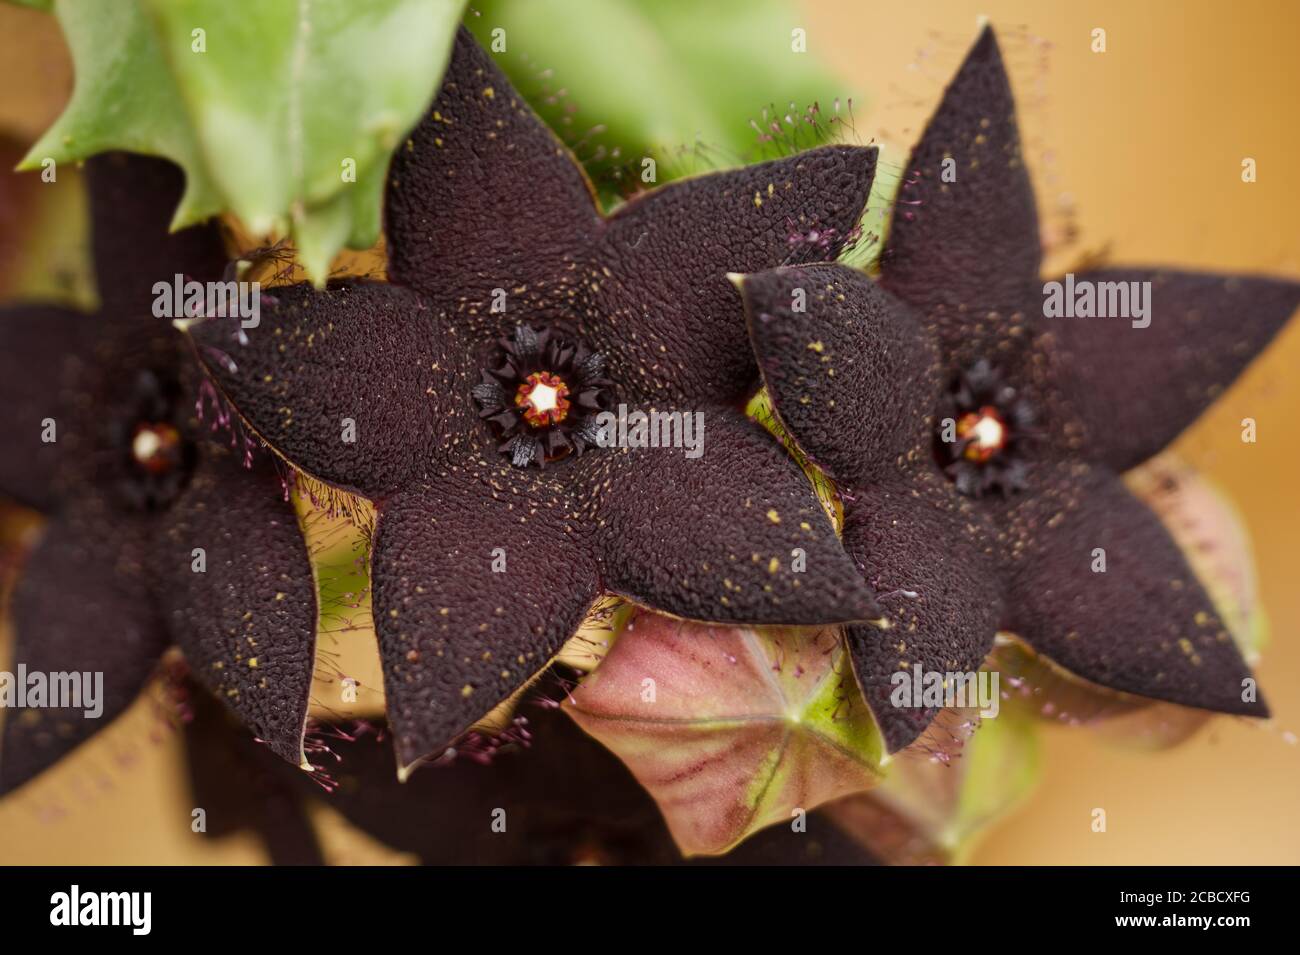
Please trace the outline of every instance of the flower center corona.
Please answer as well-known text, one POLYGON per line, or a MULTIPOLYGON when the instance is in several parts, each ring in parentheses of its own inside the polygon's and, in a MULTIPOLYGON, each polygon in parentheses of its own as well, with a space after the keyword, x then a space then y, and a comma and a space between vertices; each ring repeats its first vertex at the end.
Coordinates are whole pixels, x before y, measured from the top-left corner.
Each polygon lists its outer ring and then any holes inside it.
POLYGON ((957 422, 955 430, 959 440, 966 442, 962 454, 967 459, 981 464, 986 462, 1006 446, 1008 436, 1006 424, 994 406, 984 406, 979 411, 966 413, 957 422))
POLYGON ((961 493, 977 497, 994 490, 1006 494, 1024 488, 1027 466, 1022 452, 1024 444, 1033 438, 1034 410, 1012 385, 1008 384, 988 362, 981 360, 959 374, 940 405, 935 440, 935 460, 961 493))
POLYGON ((165 474, 180 464, 182 455, 182 440, 179 432, 173 425, 166 423, 145 422, 137 425, 134 431, 131 442, 131 455, 134 462, 139 468, 151 475, 159 476, 165 474))
POLYGON ((613 404, 612 383, 605 378, 605 358, 555 330, 522 324, 499 340, 498 365, 482 370, 481 381, 472 392, 481 409, 480 417, 487 421, 499 438, 498 450, 516 467, 545 464, 572 454, 581 454, 598 444, 598 415, 613 404))
POLYGON ((533 372, 518 387, 515 397, 515 404, 521 409, 525 421, 535 429, 558 424, 566 418, 570 407, 568 387, 561 378, 551 372, 533 372))
POLYGON ((128 506, 145 511, 158 511, 169 506, 186 486, 197 462, 198 446, 187 435, 185 405, 180 384, 170 369, 140 370, 129 384, 130 392, 122 397, 124 407, 107 422, 107 434, 115 450, 120 471, 114 485, 128 506))

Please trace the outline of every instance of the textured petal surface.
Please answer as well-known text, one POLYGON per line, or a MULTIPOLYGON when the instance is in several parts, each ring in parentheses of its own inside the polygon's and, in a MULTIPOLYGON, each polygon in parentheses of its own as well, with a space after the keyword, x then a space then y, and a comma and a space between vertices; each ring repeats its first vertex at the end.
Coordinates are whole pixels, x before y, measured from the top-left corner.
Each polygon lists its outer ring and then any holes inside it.
MULTIPOLYGON (((1157 515, 1203 585, 1248 663, 1255 663, 1267 626, 1259 601, 1248 535, 1231 504, 1206 478, 1168 452, 1123 475, 1125 483, 1134 496, 1157 515)), ((1120 693, 1082 679, 1027 647, 1020 639, 999 640, 987 664, 1002 674, 1002 687, 1010 687, 1006 707, 1026 710, 1036 717, 1074 727, 1085 726, 1115 745, 1146 751, 1165 749, 1181 744, 1215 719, 1212 712, 1120 693)))
POLYGON ((882 258, 882 285, 938 322, 947 347, 959 353, 972 323, 982 319, 989 309, 1012 307, 1027 300, 1037 284, 1041 255, 1037 213, 1032 186, 1022 156, 1014 102, 998 43, 990 26, 985 27, 949 86, 910 158, 882 258))
POLYGON ((0 309, 0 444, 6 452, 0 456, 0 492, 28 506, 47 511, 54 507, 67 480, 70 463, 87 450, 89 438, 82 425, 93 403, 85 386, 94 361, 101 319, 57 307, 32 305, 0 309), (46 419, 53 419, 53 441, 45 441, 46 419))
POLYGON ((891 479, 853 490, 855 497, 845 505, 844 542, 885 611, 889 629, 849 627, 848 636, 856 676, 892 752, 912 743, 939 711, 910 694, 901 698, 901 707, 893 697, 895 673, 911 673, 918 664, 924 673, 964 673, 977 670, 993 645, 1002 602, 987 524, 983 511, 926 463, 899 468, 891 479))
POLYGON ((101 715, 87 719, 85 710, 94 708, 83 697, 81 706, 16 708, 3 710, 3 743, 0 747, 0 793, 9 791, 41 772, 104 727, 132 703, 156 666, 166 643, 162 625, 151 609, 143 561, 146 553, 144 528, 135 522, 113 522, 97 509, 79 508, 49 523, 21 569, 8 607, 16 641, 10 671, 17 677, 22 666, 29 675, 40 673, 51 683, 52 674, 89 674, 91 681, 102 678, 101 715))
POLYGON ((839 265, 824 264, 770 271, 744 277, 741 284, 751 341, 758 358, 762 379, 784 428, 813 461, 838 480, 857 484, 893 462, 899 452, 915 445, 937 403, 940 384, 937 353, 914 313, 861 273, 839 265))
POLYGON ((434 485, 403 491, 380 510, 372 559, 373 605, 383 666, 388 715, 403 766, 435 754, 543 668, 578 627, 598 594, 597 575, 564 488, 541 483, 520 494, 519 472, 500 474, 495 467, 477 465, 448 474, 434 485))
POLYGON ((629 624, 602 663, 570 695, 565 708, 577 723, 616 753, 657 801, 679 847, 687 855, 723 853, 756 830, 791 820, 826 801, 871 787, 878 778, 883 744, 854 684, 838 630, 766 630, 708 627, 644 613, 629 624))
POLYGON ((1006 628, 1070 671, 1105 687, 1194 707, 1260 717, 1268 715, 1264 702, 1245 702, 1243 681, 1253 676, 1218 613, 1159 519, 1109 473, 1083 465, 1058 465, 1051 477, 1037 476, 1040 492, 1014 501, 998 521, 1009 577, 1006 628))
POLYGON ((90 198, 92 243, 97 284, 102 310, 119 319, 136 318, 152 320, 153 286, 159 282, 173 283, 176 275, 203 282, 220 278, 228 258, 217 226, 205 225, 169 233, 171 218, 184 189, 184 175, 179 167, 166 160, 126 153, 106 153, 88 160, 86 167, 90 198))
POLYGON ((389 174, 385 221, 391 278, 434 295, 454 294, 485 302, 492 288, 512 289, 538 275, 558 275, 599 226, 600 219, 585 174, 564 146, 526 104, 467 30, 460 28, 441 91, 404 148, 397 149, 389 174))
POLYGON ((261 320, 256 328, 241 329, 239 321, 215 319, 188 326, 201 362, 244 419, 282 455, 314 477, 376 498, 417 476, 435 447, 451 447, 473 419, 470 392, 474 382, 458 373, 459 365, 446 353, 457 345, 455 331, 435 332, 431 311, 417 295, 394 285, 359 282, 319 292, 305 285, 271 289, 262 296, 261 320))
POLYGON ((1107 294, 1104 283, 1150 282, 1148 327, 1137 327, 1124 318, 1042 318, 1048 338, 1045 347, 1053 357, 1068 401, 1086 425, 1086 456, 1124 471, 1159 452, 1202 413, 1270 342, 1300 305, 1300 282, 1284 279, 1141 269, 1109 269, 1078 275, 1074 281, 1094 283, 1099 294, 1107 294))
POLYGON ((730 409, 719 408, 703 413, 702 455, 690 460, 682 448, 627 448, 590 456, 579 462, 586 471, 587 507, 594 508, 600 522, 601 579, 606 589, 646 606, 698 621, 779 625, 816 625, 877 618, 879 610, 837 541, 834 530, 801 469, 762 428, 730 409))
POLYGON ((180 646, 198 681, 230 707, 250 731, 281 757, 297 765, 303 763, 302 740, 314 664, 317 612, 316 584, 293 506, 286 500, 274 467, 263 455, 256 470, 246 470, 228 449, 207 446, 200 466, 182 496, 167 511, 150 556, 150 566, 160 582, 156 597, 173 640, 180 646), (203 571, 196 571, 196 549, 202 549, 203 571))
POLYGON ((752 386, 754 372, 735 293, 725 278, 728 272, 751 272, 786 264, 834 259, 852 233, 868 199, 876 166, 876 148, 829 146, 769 162, 668 184, 633 200, 612 216, 594 256, 602 271, 593 277, 597 318, 583 327, 593 346, 609 355, 616 376, 635 399, 667 398, 679 401, 734 400, 752 386))

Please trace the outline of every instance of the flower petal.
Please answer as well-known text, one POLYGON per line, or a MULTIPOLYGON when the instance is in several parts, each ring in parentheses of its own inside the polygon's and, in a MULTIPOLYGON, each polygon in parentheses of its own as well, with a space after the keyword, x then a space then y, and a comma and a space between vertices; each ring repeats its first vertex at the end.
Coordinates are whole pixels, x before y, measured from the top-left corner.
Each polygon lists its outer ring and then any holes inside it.
POLYGON ((216 223, 170 232, 170 223, 184 189, 184 173, 168 160, 120 152, 97 155, 86 163, 94 263, 101 310, 123 319, 129 317, 158 321, 152 317, 153 287, 158 282, 174 283, 176 275, 204 282, 219 279, 229 258, 216 223))
MULTIPOLYGON (((505 865, 644 862, 668 864, 679 857, 652 801, 615 757, 560 712, 528 706, 526 718, 527 746, 505 746, 483 762, 464 756, 417 773, 400 783, 393 773, 394 747, 388 739, 366 734, 350 739, 324 738, 338 758, 325 761, 322 768, 339 782, 322 801, 342 814, 349 822, 391 847, 417 854, 424 864, 505 865)), ((306 796, 321 797, 320 789, 300 773, 288 781, 306 796)))
POLYGON ((74 672, 92 680, 102 678, 97 705, 103 708, 97 717, 86 717, 86 711, 93 708, 83 694, 82 706, 6 709, 3 713, 3 745, 0 749, 0 793, 8 792, 40 773, 108 724, 134 701, 167 647, 163 627, 151 608, 143 562, 146 554, 144 527, 137 522, 112 522, 97 506, 81 506, 50 522, 23 564, 9 605, 15 640, 11 672, 17 677, 24 666, 30 686, 32 674, 42 674, 53 692, 53 674, 74 672))
MULTIPOLYGON (((528 743, 499 746, 491 756, 463 755, 399 783, 392 771, 395 753, 386 735, 324 731, 321 738, 333 752, 322 768, 338 782, 326 793, 306 775, 268 764, 278 783, 336 811, 363 832, 397 850, 413 853, 426 865, 671 865, 684 863, 653 802, 618 759, 557 710, 530 706, 523 727, 528 743)), ((805 831, 779 825, 759 833, 725 857, 691 860, 684 864, 871 864, 873 859, 855 841, 818 812, 808 814, 805 831)), ((253 826, 273 821, 264 810, 245 822, 253 826)))
POLYGON ((592 277, 598 288, 594 306, 600 315, 583 330, 594 348, 609 355, 614 375, 636 399, 668 398, 684 402, 738 400, 753 383, 754 371, 733 289, 725 279, 728 272, 751 272, 786 264, 834 259, 851 235, 867 203, 876 167, 877 148, 836 145, 811 150, 786 158, 671 183, 634 199, 611 216, 595 254, 602 273, 592 277))
POLYGON ((565 489, 539 478, 526 487, 517 468, 476 464, 443 475, 435 484, 404 490, 381 505, 372 558, 373 607, 383 667, 388 714, 403 767, 440 752, 456 737, 541 670, 575 631, 599 594, 596 568, 579 533, 580 524, 565 489))
POLYGON ((683 448, 621 448, 608 453, 594 453, 582 460, 587 499, 596 503, 601 526, 601 578, 607 590, 668 614, 706 622, 809 626, 876 619, 880 613, 860 575, 839 544, 831 524, 800 467, 763 429, 728 407, 702 411, 701 454, 692 460, 683 448))
POLYGON ((894 701, 896 673, 911 676, 916 665, 925 673, 974 672, 992 647, 1002 607, 1001 589, 989 556, 991 536, 981 509, 924 461, 902 467, 893 477, 855 490, 845 506, 844 543, 887 613, 889 628, 851 627, 847 632, 855 673, 892 753, 910 744, 930 723, 942 706, 927 706, 911 692, 894 701))
POLYGON ((192 717, 184 731, 186 773, 193 805, 205 809, 206 837, 220 839, 245 829, 253 829, 264 843, 272 865, 324 865, 325 860, 308 812, 306 793, 295 786, 299 779, 315 786, 305 774, 285 772, 286 767, 248 734, 204 688, 189 680, 182 685, 192 717))
POLYGON ((1107 269, 1076 276, 1076 286, 1085 281, 1101 290, 1101 283, 1150 282, 1148 325, 1141 328, 1122 318, 1078 318, 1042 319, 1051 336, 1044 345, 1053 353, 1067 397, 1087 427, 1086 455, 1121 471, 1133 467, 1160 451, 1201 414, 1269 343, 1300 305, 1300 282, 1288 279, 1144 269, 1107 269))
POLYGON ((27 506, 49 512, 60 499, 67 471, 92 438, 79 427, 90 404, 85 383, 94 365, 94 353, 102 324, 96 317, 53 306, 30 305, 0 309, 0 445, 7 449, 0 457, 0 491, 27 506), (47 418, 53 422, 52 431, 47 431, 47 418))
POLYGON ((1037 493, 1016 498, 998 520, 1009 573, 1006 626, 1034 648, 1078 676, 1112 689, 1199 708, 1262 717, 1269 715, 1264 701, 1246 702, 1246 682, 1254 677, 1211 601, 1159 519, 1108 472, 1083 465, 1043 465, 1051 471, 1032 476, 1037 493))
POLYGON ((404 147, 397 150, 389 173, 385 218, 390 276, 396 281, 435 296, 452 294, 486 304, 494 287, 509 289, 536 275, 558 275, 598 227, 600 220, 588 179, 572 155, 517 93, 486 52, 463 26, 458 32, 440 93, 404 147))
MULTIPOLYGON (((1156 514, 1198 577, 1247 662, 1255 664, 1267 626, 1260 609, 1249 539, 1230 502, 1203 476, 1168 451, 1122 477, 1133 495, 1156 514)), ((1018 639, 999 639, 987 665, 1001 673, 1003 687, 1013 688, 1006 696, 1006 706, 1027 710, 1039 718, 1092 729, 1111 743, 1142 750, 1166 749, 1181 744, 1215 719, 1212 712, 1144 698, 1096 686, 1037 654, 1018 639)))
POLYGON ((280 454, 315 478, 376 498, 415 477, 436 450, 455 444, 474 421, 469 392, 476 380, 461 376, 455 330, 447 329, 439 339, 429 307, 415 294, 392 284, 359 282, 318 291, 304 285, 270 289, 262 297, 260 324, 244 330, 236 320, 213 319, 188 326, 201 363, 247 423, 280 454))
POLYGON ((797 268, 784 268, 746 276, 740 282, 752 345, 757 355, 763 381, 782 425, 810 458, 836 480, 858 483, 883 467, 891 467, 898 453, 917 444, 937 403, 941 381, 936 351, 913 311, 858 271, 838 265, 823 264, 797 268))
POLYGON ((317 618, 317 589, 293 506, 286 500, 273 464, 264 457, 254 471, 246 470, 229 450, 208 445, 188 487, 166 514, 149 560, 160 582, 156 596, 170 632, 183 651, 197 679, 233 710, 252 733, 281 757, 298 766, 306 763, 302 743, 313 671, 317 618), (197 549, 202 550, 203 570, 196 571, 197 549))
POLYGON ((881 284, 940 324, 947 345, 957 351, 970 323, 991 308, 1018 307, 1038 284, 1041 253, 1037 213, 1032 186, 1023 161, 1012 92, 992 26, 985 26, 953 80, 911 155, 881 261, 881 284))

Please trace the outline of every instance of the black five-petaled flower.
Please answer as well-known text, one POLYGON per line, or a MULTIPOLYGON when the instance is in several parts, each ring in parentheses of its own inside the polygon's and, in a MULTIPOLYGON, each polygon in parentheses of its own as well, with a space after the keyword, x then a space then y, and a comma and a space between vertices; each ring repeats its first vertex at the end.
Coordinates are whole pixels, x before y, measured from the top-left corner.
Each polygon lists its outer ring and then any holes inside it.
POLYGON ((808 454, 840 482, 847 495, 844 541, 888 612, 890 628, 850 627, 855 672, 893 750, 910 743, 932 719, 934 711, 891 706, 892 676, 917 664, 934 672, 960 672, 979 668, 1000 628, 1014 633, 1071 672, 1112 689, 1214 710, 1264 717, 1266 706, 1250 692, 1248 667, 1206 594, 1157 518, 1126 490, 1119 475, 1164 448, 1220 394, 1285 323, 1300 300, 1300 283, 1281 279, 1130 268, 1089 271, 1079 282, 1151 282, 1150 319, 1045 317, 1038 218, 1021 152, 1012 94, 993 32, 986 28, 965 60, 908 162, 905 212, 895 212, 877 281, 835 264, 773 270, 740 280, 759 364, 779 417, 808 454))
POLYGON ((602 593, 618 594, 683 617, 722 622, 813 624, 872 619, 879 613, 797 465, 739 410, 757 378, 739 299, 724 275, 825 258, 824 235, 850 236, 866 203, 875 167, 875 149, 838 146, 658 188, 603 216, 581 169, 462 29, 440 95, 391 165, 385 200, 390 281, 272 289, 263 299, 262 322, 241 345, 220 320, 189 328, 213 380, 257 434, 307 475, 375 501, 377 517, 372 554, 373 604, 398 758, 407 766, 441 748, 548 663, 602 593), (689 460, 681 448, 632 451, 592 445, 591 412, 618 403, 637 411, 702 412, 705 422, 702 457, 689 460), (226 351, 234 366, 211 357, 226 351))
POLYGON ((102 714, 87 719, 85 706, 21 708, 6 713, 0 757, 0 794, 23 784, 108 723, 131 703, 169 645, 179 645, 197 677, 281 757, 301 765, 316 634, 316 593, 304 540, 271 460, 262 455, 249 470, 239 452, 203 433, 196 419, 194 386, 199 378, 182 337, 152 311, 154 283, 180 275, 200 281, 220 279, 227 257, 216 227, 195 227, 168 237, 168 221, 183 187, 180 169, 161 161, 111 153, 88 162, 95 271, 101 307, 91 315, 51 306, 16 305, 0 313, 0 492, 47 515, 47 524, 26 557, 9 604, 15 639, 12 670, 14 674, 102 673, 102 714))

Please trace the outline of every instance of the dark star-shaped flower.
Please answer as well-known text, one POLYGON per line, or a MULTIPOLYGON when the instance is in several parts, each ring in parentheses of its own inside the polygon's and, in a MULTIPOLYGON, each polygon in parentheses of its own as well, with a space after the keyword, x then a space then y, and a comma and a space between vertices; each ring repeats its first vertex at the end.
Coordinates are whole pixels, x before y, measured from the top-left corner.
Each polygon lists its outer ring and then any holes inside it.
POLYGON ((392 771, 394 754, 385 728, 360 725, 322 730, 321 775, 315 779, 289 769, 229 723, 226 713, 197 696, 185 735, 193 805, 207 807, 208 835, 221 837, 239 829, 255 829, 275 864, 320 864, 323 854, 314 836, 309 806, 327 805, 368 836, 398 850, 414 854, 425 865, 871 865, 879 862, 822 811, 808 813, 805 830, 778 824, 760 832, 726 855, 683 860, 654 802, 619 759, 557 709, 530 705, 514 733, 518 740, 473 758, 461 755, 399 784, 392 771))
POLYGON ((14 634, 13 673, 102 673, 102 715, 86 719, 83 707, 10 709, 5 715, 0 762, 0 793, 20 786, 104 726, 132 702, 168 647, 178 644, 200 679, 274 752, 296 764, 303 764, 302 741, 314 661, 316 591, 303 537, 271 459, 262 455, 256 464, 200 428, 194 388, 200 380, 183 337, 153 312, 155 282, 171 284, 177 274, 200 281, 220 278, 227 257, 216 227, 196 227, 168 236, 168 220, 184 185, 179 169, 160 160, 111 153, 88 162, 95 273, 101 306, 92 315, 52 306, 16 305, 0 311, 0 494, 43 512, 48 521, 21 569, 9 605, 14 634))
POLYGON ((220 320, 189 328, 210 375, 254 431, 308 476, 374 500, 378 512, 372 552, 373 600, 389 715, 400 760, 407 766, 441 748, 547 664, 603 592, 705 621, 813 624, 874 618, 879 613, 798 466, 739 410, 757 378, 739 300, 724 273, 823 258, 828 233, 836 252, 852 233, 869 196, 876 150, 839 145, 657 188, 602 216, 581 167, 510 86, 487 53, 462 29, 439 96, 392 162, 385 200, 389 282, 348 281, 322 291, 296 285, 264 295, 262 323, 241 345, 220 320), (698 459, 679 448, 597 447, 596 414, 621 404, 636 411, 702 413, 706 428, 698 459))
POLYGON ((1091 271, 1074 279, 1108 291, 1108 283, 1151 282, 1148 319, 1047 316, 1035 200, 1021 154, 1012 94, 993 31, 986 27, 965 60, 908 162, 905 206, 894 214, 877 281, 836 264, 772 270, 740 281, 760 369, 780 419, 810 457, 840 483, 846 494, 844 541, 888 612, 889 629, 849 628, 856 674, 893 750, 906 746, 930 723, 935 711, 891 706, 892 677, 918 664, 930 672, 964 672, 980 667, 999 628, 1014 633, 1076 675, 1118 691, 1231 713, 1265 716, 1267 707, 1242 685, 1250 671, 1206 593, 1156 516, 1127 492, 1118 475, 1163 449, 1221 393, 1285 323, 1300 300, 1300 284, 1282 279, 1133 268, 1091 271))

